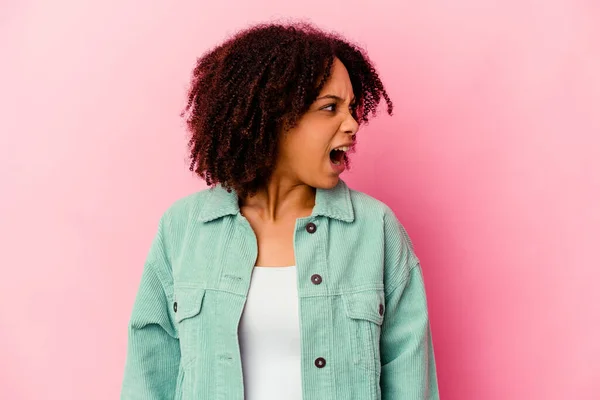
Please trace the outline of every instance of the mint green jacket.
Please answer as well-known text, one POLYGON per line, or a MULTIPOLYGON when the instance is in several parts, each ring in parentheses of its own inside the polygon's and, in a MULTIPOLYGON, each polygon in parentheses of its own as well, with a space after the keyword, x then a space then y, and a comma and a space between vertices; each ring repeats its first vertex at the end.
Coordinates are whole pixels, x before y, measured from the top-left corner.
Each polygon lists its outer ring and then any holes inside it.
MULTIPOLYGON (((310 216, 297 219, 293 239, 296 260, 301 340, 302 399, 307 400, 412 400, 439 399, 436 371, 422 270, 408 235, 389 207, 372 197, 349 188, 341 179, 334 189, 316 189, 316 203, 310 216)), ((240 213, 237 196, 219 185, 177 200, 163 215, 146 261, 129 323, 127 353, 121 396, 122 400, 240 400, 244 398, 242 367, 237 333, 257 255, 257 239, 249 223, 240 213)))

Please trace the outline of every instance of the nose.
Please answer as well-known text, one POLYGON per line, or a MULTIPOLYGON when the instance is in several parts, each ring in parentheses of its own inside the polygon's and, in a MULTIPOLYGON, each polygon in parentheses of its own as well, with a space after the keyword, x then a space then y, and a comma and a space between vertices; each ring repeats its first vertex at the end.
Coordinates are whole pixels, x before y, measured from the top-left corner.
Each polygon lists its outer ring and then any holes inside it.
POLYGON ((347 115, 342 124, 341 129, 344 133, 351 135, 353 137, 355 136, 359 128, 359 125, 351 113, 347 113, 347 115))

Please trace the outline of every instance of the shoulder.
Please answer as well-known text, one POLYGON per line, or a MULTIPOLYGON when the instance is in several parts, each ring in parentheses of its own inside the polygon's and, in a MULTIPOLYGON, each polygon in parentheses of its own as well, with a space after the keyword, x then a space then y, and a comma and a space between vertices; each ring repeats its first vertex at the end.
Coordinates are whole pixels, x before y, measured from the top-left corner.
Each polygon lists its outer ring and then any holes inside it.
POLYGON ((206 188, 184 196, 175 200, 167 207, 162 216, 162 219, 166 221, 175 221, 185 219, 193 219, 194 216, 198 216, 203 206, 211 194, 210 188, 206 188))
POLYGON ((349 188, 350 197, 356 218, 360 220, 361 219, 376 220, 384 224, 390 222, 399 224, 401 225, 395 213, 391 207, 383 201, 371 195, 355 189, 349 188))
POLYGON ((153 249, 159 249, 161 254, 171 259, 179 252, 187 231, 195 226, 202 208, 210 194, 208 188, 181 197, 171 202, 163 211, 158 222, 158 230, 154 242, 153 249))
POLYGON ((355 214, 355 221, 360 225, 369 225, 371 228, 371 232, 380 231, 382 234, 382 239, 387 259, 390 265, 398 265, 402 266, 394 273, 398 273, 397 279, 401 279, 401 276, 406 274, 411 267, 419 264, 419 259, 415 253, 413 243, 405 227, 398 217, 395 211, 387 204, 381 200, 362 192, 350 188, 350 194, 355 214))
POLYGON ((354 189, 349 188, 349 191, 356 219, 358 223, 380 224, 385 236, 386 241, 397 242, 412 252, 413 250, 413 244, 407 230, 399 219, 395 211, 387 204, 381 200, 365 193, 354 189))

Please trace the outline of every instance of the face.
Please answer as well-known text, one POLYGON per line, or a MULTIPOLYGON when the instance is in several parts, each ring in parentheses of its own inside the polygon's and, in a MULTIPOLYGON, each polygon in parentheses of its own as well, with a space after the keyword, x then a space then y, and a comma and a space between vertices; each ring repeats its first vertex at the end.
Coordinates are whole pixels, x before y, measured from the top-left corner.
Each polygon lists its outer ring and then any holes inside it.
POLYGON ((301 118, 296 126, 284 134, 280 140, 279 155, 275 174, 284 176, 298 182, 317 188, 329 189, 335 186, 346 166, 344 150, 353 145, 354 139, 359 127, 352 114, 354 95, 348 71, 340 60, 336 58, 333 63, 330 78, 315 101, 301 118))

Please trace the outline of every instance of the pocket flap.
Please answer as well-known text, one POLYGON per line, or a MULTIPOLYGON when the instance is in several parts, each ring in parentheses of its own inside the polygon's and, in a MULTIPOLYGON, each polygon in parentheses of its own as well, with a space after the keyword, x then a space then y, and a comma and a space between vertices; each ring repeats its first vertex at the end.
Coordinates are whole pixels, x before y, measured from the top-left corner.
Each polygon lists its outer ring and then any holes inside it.
POLYGON ((377 290, 369 290, 359 292, 342 294, 343 301, 345 306, 347 317, 354 319, 361 319, 370 321, 379 325, 383 323, 385 308, 385 299, 383 291, 377 290))
POLYGON ((205 292, 205 289, 197 287, 187 286, 174 286, 174 302, 173 306, 175 311, 175 319, 178 323, 185 319, 193 317, 200 313, 205 292))

